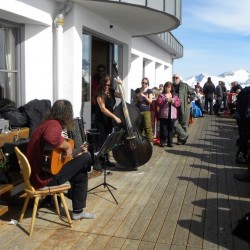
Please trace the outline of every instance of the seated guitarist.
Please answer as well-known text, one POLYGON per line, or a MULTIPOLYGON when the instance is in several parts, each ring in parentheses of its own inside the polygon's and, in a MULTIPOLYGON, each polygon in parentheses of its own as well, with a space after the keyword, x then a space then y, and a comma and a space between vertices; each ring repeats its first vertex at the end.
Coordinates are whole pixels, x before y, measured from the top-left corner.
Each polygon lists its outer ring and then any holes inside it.
POLYGON ((49 186, 61 185, 68 181, 71 183, 72 191, 72 208, 73 206, 72 219, 74 220, 86 218, 87 219, 91 219, 95 218, 95 215, 88 213, 83 210, 86 206, 88 183, 88 177, 87 173, 91 170, 91 164, 92 162, 91 157, 86 148, 82 147, 82 153, 78 155, 71 160, 66 162, 55 176, 43 171, 42 167, 44 159, 44 148, 45 144, 50 144, 54 149, 59 149, 64 153, 64 157, 72 157, 72 149, 71 145, 62 135, 63 129, 71 130, 74 123, 73 118, 73 111, 72 104, 67 100, 57 100, 52 107, 44 122, 35 130, 31 137, 28 145, 26 154, 31 166, 31 183, 37 190, 49 186))

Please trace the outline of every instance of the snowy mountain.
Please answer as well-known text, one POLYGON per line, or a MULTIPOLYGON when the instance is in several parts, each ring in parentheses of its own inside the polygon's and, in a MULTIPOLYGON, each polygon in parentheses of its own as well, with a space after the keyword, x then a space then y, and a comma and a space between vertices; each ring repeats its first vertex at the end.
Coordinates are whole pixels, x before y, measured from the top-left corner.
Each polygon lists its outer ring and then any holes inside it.
POLYGON ((183 81, 187 83, 192 87, 193 87, 199 82, 201 86, 203 86, 207 80, 208 77, 211 77, 212 81, 215 85, 215 87, 218 83, 218 81, 222 81, 225 82, 227 89, 230 90, 231 86, 231 82, 236 81, 243 87, 248 86, 250 86, 250 74, 247 70, 243 69, 238 69, 238 70, 226 72, 221 74, 217 76, 214 76, 206 74, 200 74, 196 76, 192 76, 186 79, 183 79, 183 81))

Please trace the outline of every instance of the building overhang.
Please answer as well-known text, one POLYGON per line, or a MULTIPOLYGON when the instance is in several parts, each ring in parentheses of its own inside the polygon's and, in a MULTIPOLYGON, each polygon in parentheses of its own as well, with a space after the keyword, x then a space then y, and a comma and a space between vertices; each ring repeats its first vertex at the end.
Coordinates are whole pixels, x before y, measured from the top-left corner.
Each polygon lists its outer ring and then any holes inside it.
MULTIPOLYGON (((112 26, 116 25, 120 27, 125 30, 133 36, 140 36, 160 33, 172 30, 176 28, 180 25, 180 20, 176 15, 172 15, 169 13, 180 13, 180 10, 175 10, 180 7, 173 6, 169 11, 161 11, 156 9, 141 5, 137 4, 125 3, 121 1, 117 2, 111 1, 100 1, 72 0, 71 2, 77 3, 83 6, 87 9, 109 21, 112 26)), ((65 2, 65 0, 55 0, 58 2, 65 2)))

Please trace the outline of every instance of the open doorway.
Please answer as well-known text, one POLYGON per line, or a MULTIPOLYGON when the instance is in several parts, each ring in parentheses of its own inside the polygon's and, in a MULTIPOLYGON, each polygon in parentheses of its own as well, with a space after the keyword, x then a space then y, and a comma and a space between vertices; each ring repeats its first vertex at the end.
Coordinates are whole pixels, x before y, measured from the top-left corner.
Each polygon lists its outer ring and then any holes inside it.
POLYGON ((96 77, 97 73, 97 69, 98 65, 103 65, 105 69, 105 73, 112 75, 112 64, 115 59, 116 62, 121 61, 121 53, 122 49, 121 45, 116 44, 98 37, 85 33, 83 33, 82 38, 82 116, 85 123, 86 129, 95 128, 95 122, 94 124, 95 116, 95 107, 92 105, 97 105, 95 96, 93 92, 93 82, 96 77))

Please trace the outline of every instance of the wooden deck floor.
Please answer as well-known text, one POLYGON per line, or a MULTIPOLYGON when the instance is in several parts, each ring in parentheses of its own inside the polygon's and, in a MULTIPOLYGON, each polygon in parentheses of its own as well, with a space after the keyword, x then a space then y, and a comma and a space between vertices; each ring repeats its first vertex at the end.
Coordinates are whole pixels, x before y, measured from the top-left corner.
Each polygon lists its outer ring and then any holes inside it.
MULTIPOLYGON (((250 188, 249 184, 236 181, 233 177, 233 173, 240 172, 247 167, 235 164, 237 130, 235 120, 227 117, 208 116, 203 118, 196 119, 190 128, 190 134, 187 144, 170 148, 161 148, 155 145, 151 160, 137 171, 111 171, 107 178, 107 182, 118 189, 112 191, 119 204, 117 205, 107 189, 102 186, 89 193, 86 211, 95 213, 98 217, 93 220, 74 221, 72 230, 50 210, 41 208, 36 219, 33 235, 29 237, 26 233, 30 224, 31 208, 22 223, 15 226, 7 224, 11 219, 18 220, 22 203, 17 206, 11 206, 10 211, 1 218, 0 243, 0 249, 94 249, 98 250, 103 249, 111 250, 116 249, 154 249, 158 250, 177 249, 233 249, 237 250, 250 249, 249 244, 232 235, 232 229, 236 226, 237 222, 245 213, 250 212, 250 188)), ((89 180, 89 189, 103 182, 103 175, 89 180)), ((71 201, 67 200, 69 205, 71 210, 71 201)))

